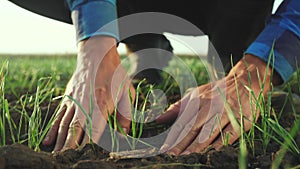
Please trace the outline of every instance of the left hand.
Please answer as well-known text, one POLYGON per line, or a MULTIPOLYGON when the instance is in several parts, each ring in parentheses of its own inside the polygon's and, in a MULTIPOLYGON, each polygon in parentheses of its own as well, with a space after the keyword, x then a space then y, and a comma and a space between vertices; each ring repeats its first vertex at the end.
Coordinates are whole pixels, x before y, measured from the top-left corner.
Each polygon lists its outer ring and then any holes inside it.
MULTIPOLYGON (((181 100, 171 105, 165 113, 156 120, 160 123, 173 120, 178 116, 178 117, 172 127, 164 144, 161 148, 161 151, 173 155, 180 155, 189 154, 195 152, 201 152, 211 145, 216 149, 220 149, 223 145, 225 135, 229 136, 227 143, 230 144, 234 143, 240 136, 240 126, 237 122, 241 123, 241 116, 245 132, 246 131, 250 130, 253 122, 257 120, 260 114, 259 110, 255 106, 256 102, 253 95, 248 91, 249 87, 257 98, 262 93, 264 97, 271 88, 271 84, 270 80, 272 69, 267 66, 265 62, 254 56, 250 55, 246 55, 242 60, 237 63, 226 77, 218 81, 213 82, 200 86, 192 91, 181 100), (259 81, 263 82, 263 80, 266 70, 268 71, 264 86, 261 86, 259 81), (251 80, 248 81, 250 76, 251 80), (260 76, 258 78, 258 72, 260 76), (233 120, 235 118, 238 120, 233 120)), ((277 75, 272 77, 274 83, 279 83, 280 79, 277 75)))
POLYGON ((49 146, 55 144, 53 152, 65 149, 80 147, 92 141, 98 144, 107 124, 108 115, 116 114, 116 118, 122 129, 125 133, 129 132, 131 121, 131 100, 129 96, 129 89, 134 101, 135 91, 127 75, 126 69, 122 67, 120 58, 117 51, 116 42, 114 38, 107 36, 96 36, 86 40, 82 41, 78 44, 79 48, 77 59, 77 66, 66 88, 65 95, 70 97, 64 97, 56 118, 49 130, 46 137, 43 141, 44 145, 49 146), (79 104, 77 104, 72 100, 76 100, 79 104), (85 109, 85 114, 81 108, 85 109), (114 107, 118 108, 116 112, 114 107))

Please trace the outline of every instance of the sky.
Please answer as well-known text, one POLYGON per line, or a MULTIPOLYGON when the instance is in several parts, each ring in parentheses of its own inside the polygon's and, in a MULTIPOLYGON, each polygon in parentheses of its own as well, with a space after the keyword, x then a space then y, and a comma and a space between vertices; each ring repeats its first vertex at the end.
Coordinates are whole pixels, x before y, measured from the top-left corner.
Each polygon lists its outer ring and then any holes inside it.
MULTIPOLYGON (((76 53, 76 47, 75 30, 72 25, 61 22, 41 16, 21 8, 6 0, 0 0, 0 18, 1 22, 0 31, 0 53, 15 54, 53 54, 76 53)), ((170 41, 174 49, 174 53, 181 54, 192 54, 196 51, 192 51, 177 40, 184 37, 171 34, 165 34, 170 41)), ((207 50, 207 44, 208 40, 207 37, 199 37, 185 36, 186 39, 193 44, 199 44, 197 54, 205 54, 207 50)), ((118 48, 119 53, 126 53, 125 45, 121 44, 118 48)), ((279 5, 282 0, 275 0, 275 6, 279 5)))

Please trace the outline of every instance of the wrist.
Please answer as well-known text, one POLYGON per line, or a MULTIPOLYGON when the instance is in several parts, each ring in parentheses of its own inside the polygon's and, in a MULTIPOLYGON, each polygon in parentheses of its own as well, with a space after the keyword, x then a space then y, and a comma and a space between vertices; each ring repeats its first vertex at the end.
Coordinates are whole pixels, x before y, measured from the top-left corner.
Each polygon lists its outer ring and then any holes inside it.
POLYGON ((77 59, 77 68, 78 66, 91 67, 97 67, 101 64, 105 63, 104 65, 109 64, 106 66, 111 65, 119 66, 120 62, 121 62, 118 54, 116 45, 116 41, 114 38, 107 36, 96 36, 90 38, 86 40, 81 41, 78 45, 78 50, 79 48, 77 59))
POLYGON ((272 80, 272 85, 275 86, 282 84, 283 82, 279 74, 274 70, 273 69, 271 65, 267 65, 267 63, 261 59, 253 55, 248 54, 246 55, 245 55, 244 59, 246 63, 250 64, 255 66, 259 72, 261 77, 262 78, 264 78, 265 73, 267 70, 267 74, 266 77, 268 81, 272 80))
POLYGON ((264 82, 264 87, 263 91, 264 93, 268 92, 271 88, 273 86, 278 85, 282 83, 282 81, 280 77, 276 71, 273 71, 271 66, 268 66, 266 62, 259 58, 253 55, 247 54, 233 67, 229 74, 229 75, 233 75, 233 74, 241 76, 244 79, 248 81, 249 80, 248 78, 250 77, 251 88, 253 89, 258 88, 256 89, 261 89, 262 85, 261 83, 264 82))

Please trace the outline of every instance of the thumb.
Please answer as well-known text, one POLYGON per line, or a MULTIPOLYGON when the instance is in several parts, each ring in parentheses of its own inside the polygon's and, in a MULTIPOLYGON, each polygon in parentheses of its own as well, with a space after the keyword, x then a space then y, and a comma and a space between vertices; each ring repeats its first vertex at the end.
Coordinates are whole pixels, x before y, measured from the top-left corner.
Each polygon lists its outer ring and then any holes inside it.
POLYGON ((191 94, 190 93, 185 96, 185 97, 178 101, 173 104, 171 104, 167 110, 155 120, 157 121, 155 122, 160 123, 164 123, 174 121, 177 117, 179 115, 183 112, 188 103, 190 99, 191 94))
POLYGON ((135 91, 132 85, 129 86, 130 90, 124 90, 122 95, 118 103, 117 120, 123 130, 126 134, 129 132, 131 123, 131 105, 133 101, 134 103, 135 97, 135 91))

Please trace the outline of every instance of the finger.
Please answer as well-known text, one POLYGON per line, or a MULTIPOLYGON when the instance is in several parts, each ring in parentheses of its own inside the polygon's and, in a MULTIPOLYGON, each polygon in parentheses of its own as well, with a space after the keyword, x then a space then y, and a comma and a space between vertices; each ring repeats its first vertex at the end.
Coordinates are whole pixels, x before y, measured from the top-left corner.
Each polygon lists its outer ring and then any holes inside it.
POLYGON ((194 111, 193 112, 195 113, 191 114, 184 114, 180 116, 177 122, 185 126, 183 130, 175 134, 170 132, 165 143, 169 145, 173 145, 173 147, 167 152, 170 154, 175 155, 179 155, 188 145, 192 143, 195 138, 198 134, 204 123, 208 115, 206 110, 209 110, 210 106, 210 104, 203 104, 204 106, 199 110, 194 108, 193 100, 191 101, 190 101, 187 108, 188 112, 194 111), (205 113, 200 113, 203 112, 205 113))
POLYGON ((79 146, 83 133, 82 125, 79 120, 76 116, 74 116, 72 122, 70 124, 67 137, 65 143, 63 147, 63 149, 66 149, 75 148, 79 146))
MULTIPOLYGON (((213 147, 218 150, 222 148, 224 145, 225 142, 225 145, 230 145, 234 143, 240 136, 240 134, 236 128, 235 129, 231 123, 226 126, 226 127, 222 132, 223 134, 213 143, 213 147)), ((253 118, 251 117, 248 119, 244 119, 244 129, 245 131, 249 131, 253 124, 251 120, 253 120, 253 118)))
MULTIPOLYGON (((224 110, 224 105, 222 100, 218 97, 211 98, 205 99, 204 95, 210 96, 210 93, 209 93, 203 92, 205 93, 201 93, 202 97, 196 96, 200 94, 192 94, 191 98, 195 98, 189 102, 190 105, 194 105, 193 109, 197 110, 194 102, 197 99, 202 98, 201 100, 201 104, 198 110, 195 114, 197 115, 192 115, 195 121, 194 125, 188 124, 190 125, 185 127, 185 128, 177 138, 176 142, 172 143, 176 145, 173 148, 168 151, 168 153, 174 155, 178 155, 194 142, 195 138, 198 137, 200 142, 198 143, 202 143, 206 141, 213 132, 218 125, 217 122, 221 122, 223 124, 229 123, 228 122, 227 118, 220 119, 224 110)), ((183 123, 183 124, 187 124, 188 122, 187 123, 183 123)), ((186 114, 184 115, 188 115, 190 114, 186 114)), ((192 110, 187 110, 190 111, 192 110)))
POLYGON ((75 109, 73 105, 73 103, 66 111, 59 125, 58 134, 56 141, 56 143, 53 151, 57 151, 61 150, 64 145, 68 132, 69 126, 72 120, 74 115, 75 109))
POLYGON ((182 131, 178 132, 179 134, 174 137, 173 138, 172 142, 169 141, 172 139, 168 140, 168 137, 165 144, 168 145, 173 145, 173 147, 169 147, 171 148, 167 151, 168 154, 173 155, 179 155, 182 151, 186 149, 186 148, 195 138, 198 134, 200 129, 195 128, 194 121, 195 123, 196 118, 194 118, 191 122, 186 125, 182 131))
MULTIPOLYGON (((129 94, 127 90, 124 90, 119 102, 118 103, 117 121, 120 125, 125 134, 129 134, 128 133, 130 129, 131 121, 131 102, 129 94)), ((133 98, 132 98, 134 101, 134 95, 133 98)), ((134 93, 134 91, 130 91, 134 93)))
POLYGON ((99 144, 100 142, 101 137, 105 129, 107 122, 107 114, 105 117, 99 110, 98 112, 94 112, 92 118, 92 123, 91 127, 89 126, 85 128, 86 133, 91 139, 94 143, 99 144), (91 134, 93 135, 90 135, 91 134))
POLYGON ((222 149, 221 148, 225 145, 230 145, 234 143, 240 136, 240 134, 235 132, 235 131, 232 125, 230 124, 228 124, 224 130, 223 129, 222 133, 219 137, 212 145, 216 150, 222 149))
MULTIPOLYGON (((193 125, 194 126, 197 119, 197 114, 199 110, 199 104, 200 104, 198 99, 194 99, 189 101, 182 115, 180 115, 176 122, 174 124, 171 128, 170 132, 169 132, 164 144, 161 148, 162 153, 163 152, 171 148, 171 146, 176 146, 184 137, 188 135, 188 140, 190 140, 194 136, 192 132, 189 136, 189 133, 189 132, 193 125)), ((199 129, 194 128, 193 132, 199 129)), ((179 145, 179 146, 181 150, 181 145, 179 145)))
POLYGON ((61 106, 58 112, 58 115, 54 121, 52 125, 47 133, 47 134, 44 140, 43 139, 43 144, 47 146, 49 146, 53 144, 57 136, 59 127, 59 123, 60 123, 64 115, 67 108, 66 105, 62 105, 64 106, 61 106))
POLYGON ((199 136, 194 140, 190 146, 188 146, 183 152, 183 150, 179 153, 177 155, 181 154, 182 155, 186 155, 192 153, 199 153, 203 151, 204 150, 209 147, 209 146, 213 141, 220 133, 219 130, 215 130, 212 134, 210 134, 209 138, 205 142, 201 142, 201 138, 200 140, 199 136))
POLYGON ((159 123, 164 123, 168 122, 173 121, 177 118, 180 113, 180 111, 183 111, 188 103, 190 99, 191 93, 190 93, 185 96, 185 97, 171 105, 169 107, 163 114, 156 119, 156 122, 159 123))
POLYGON ((213 118, 206 122, 204 126, 201 128, 200 132, 194 141, 184 150, 182 154, 189 154, 193 152, 200 152, 204 150, 219 136, 222 129, 229 123, 229 119, 224 114, 220 120, 216 119, 213 118))

